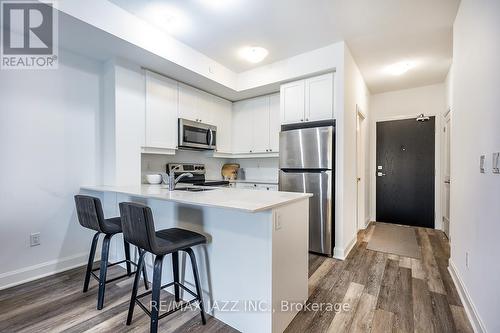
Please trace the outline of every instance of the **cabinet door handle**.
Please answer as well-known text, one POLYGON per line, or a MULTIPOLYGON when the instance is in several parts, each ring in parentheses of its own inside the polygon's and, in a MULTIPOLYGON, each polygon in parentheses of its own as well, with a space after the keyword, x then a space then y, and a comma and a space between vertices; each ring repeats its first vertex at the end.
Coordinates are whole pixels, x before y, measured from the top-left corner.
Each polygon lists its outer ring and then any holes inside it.
POLYGON ((308 117, 307 119, 306 117, 305 121, 309 121, 308 117))

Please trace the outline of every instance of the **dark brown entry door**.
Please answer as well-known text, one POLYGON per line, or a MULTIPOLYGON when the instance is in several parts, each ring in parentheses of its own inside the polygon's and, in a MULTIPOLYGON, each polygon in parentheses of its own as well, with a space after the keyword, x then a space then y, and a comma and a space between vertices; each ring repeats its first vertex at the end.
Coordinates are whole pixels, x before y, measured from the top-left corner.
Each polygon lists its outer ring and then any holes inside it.
POLYGON ((435 202, 434 184, 435 164, 435 117, 430 117, 429 121, 419 122, 413 119, 377 122, 376 131, 377 142, 376 165, 376 221, 414 226, 434 228, 435 202))

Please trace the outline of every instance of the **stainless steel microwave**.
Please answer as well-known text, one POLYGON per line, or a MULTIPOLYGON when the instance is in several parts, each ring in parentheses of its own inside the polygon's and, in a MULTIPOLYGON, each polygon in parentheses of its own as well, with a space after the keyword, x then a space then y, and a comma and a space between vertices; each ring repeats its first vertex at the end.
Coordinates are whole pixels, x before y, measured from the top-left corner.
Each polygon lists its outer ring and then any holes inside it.
POLYGON ((179 148, 197 149, 204 150, 216 150, 217 134, 217 130, 216 126, 211 125, 193 121, 185 119, 179 118, 178 121, 178 144, 179 148))

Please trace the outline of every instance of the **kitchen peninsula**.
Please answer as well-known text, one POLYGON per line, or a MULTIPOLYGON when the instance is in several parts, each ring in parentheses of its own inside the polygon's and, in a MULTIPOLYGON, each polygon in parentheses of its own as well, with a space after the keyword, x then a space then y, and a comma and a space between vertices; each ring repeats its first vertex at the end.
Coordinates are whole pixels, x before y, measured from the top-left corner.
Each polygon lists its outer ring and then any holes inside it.
MULTIPOLYGON (((169 191, 164 185, 139 185, 135 186, 90 186, 81 188, 81 192, 100 197, 106 217, 119 215, 118 203, 126 201, 141 202, 151 207, 157 228, 181 227, 204 234, 210 240, 206 246, 195 248, 199 266, 207 312, 218 319, 243 332, 282 332, 297 313, 296 309, 281 311, 282 302, 304 303, 308 297, 308 238, 309 200, 310 194, 219 188, 196 192, 179 190, 169 191)), ((181 277, 187 285, 194 286, 188 261, 181 256, 181 277)), ((123 257, 120 236, 117 235, 111 252, 115 260, 123 257)), ((164 282, 170 282, 172 278, 170 258, 166 258, 164 266, 164 282)), ((146 261, 150 278, 152 261, 148 257, 146 261)))

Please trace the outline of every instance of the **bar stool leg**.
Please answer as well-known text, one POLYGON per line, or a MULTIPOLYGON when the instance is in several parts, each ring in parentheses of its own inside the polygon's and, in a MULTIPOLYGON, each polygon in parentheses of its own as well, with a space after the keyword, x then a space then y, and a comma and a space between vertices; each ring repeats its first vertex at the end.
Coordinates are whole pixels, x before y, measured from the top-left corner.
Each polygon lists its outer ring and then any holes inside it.
POLYGON ((131 276, 132 273, 130 261, 130 245, 125 239, 123 240, 124 244, 124 248, 126 263, 127 275, 130 276, 131 276))
POLYGON ((137 266, 137 272, 135 276, 134 281, 129 308, 126 324, 126 325, 130 325, 132 321, 133 314, 139 283, 140 278, 140 274, 139 273, 142 268, 144 268, 144 259, 145 253, 144 251, 140 251, 139 258, 137 266))
MULTIPOLYGON (((149 282, 147 276, 147 271, 145 263, 145 258, 144 258, 143 258, 142 273, 144 282, 145 289, 148 290, 149 290, 149 282)), ((139 252, 140 256, 142 252, 143 257, 146 255, 146 251, 139 249, 139 252)), ((139 275, 140 270, 138 266, 136 274, 139 275)))
POLYGON ((160 300, 161 280, 163 259, 163 255, 161 256, 156 256, 154 265, 153 282, 151 304, 151 314, 150 333, 157 333, 158 329, 158 320, 160 305, 160 300))
POLYGON ((193 271, 193 275, 195 279, 196 290, 197 292, 200 309, 200 312, 202 320, 202 324, 205 325, 206 321, 204 309, 202 291, 199 277, 198 270, 195 255, 192 249, 188 248, 188 249, 184 250, 189 254, 193 271))
POLYGON ((104 238, 102 248, 100 268, 99 286, 98 299, 97 309, 100 310, 103 308, 106 280, 108 262, 109 252, 110 241, 112 236, 111 234, 107 234, 104 238))
POLYGON ((173 252, 172 255, 173 274, 174 282, 174 287, 175 301, 178 302, 180 301, 180 288, 178 284, 179 282, 179 253, 177 252, 173 252))
POLYGON ((98 231, 93 237, 88 262, 84 283, 83 292, 87 292, 89 284, 94 261, 97 244, 100 233, 98 231))

